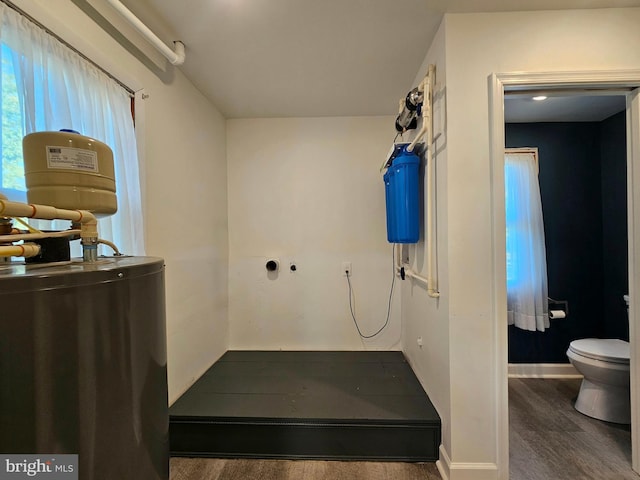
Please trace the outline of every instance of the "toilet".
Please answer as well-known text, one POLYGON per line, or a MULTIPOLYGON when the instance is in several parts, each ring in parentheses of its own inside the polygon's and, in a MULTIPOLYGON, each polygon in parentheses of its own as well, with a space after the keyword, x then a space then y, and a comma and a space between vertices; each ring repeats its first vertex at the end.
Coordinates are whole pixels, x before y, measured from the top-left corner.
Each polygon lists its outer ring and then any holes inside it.
MULTIPOLYGON (((621 424, 630 424, 630 370, 629 363, 630 353, 629 342, 617 339, 602 339, 589 338, 572 341, 567 352, 567 356, 577 371, 584 376, 578 396, 575 403, 576 410, 588 416, 609 422, 621 424)), ((624 295, 625 300, 628 307, 628 296, 624 295)))

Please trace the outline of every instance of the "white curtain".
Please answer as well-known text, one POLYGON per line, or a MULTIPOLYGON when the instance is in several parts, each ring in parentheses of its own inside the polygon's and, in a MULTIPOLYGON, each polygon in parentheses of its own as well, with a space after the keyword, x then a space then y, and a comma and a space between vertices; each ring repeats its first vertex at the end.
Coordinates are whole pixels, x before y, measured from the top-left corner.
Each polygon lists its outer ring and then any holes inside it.
POLYGON ((545 241, 536 156, 528 153, 506 153, 505 158, 506 247, 507 257, 507 286, 508 322, 522 329, 533 331, 543 331, 549 327, 547 274, 545 241))
MULTIPOLYGON (((10 55, 10 61, 2 60, 4 70, 13 68, 13 72, 2 72, 2 81, 15 77, 22 116, 22 136, 32 132, 50 130, 71 129, 105 143, 113 150, 115 167, 118 209, 115 215, 99 220, 98 229, 100 237, 114 241, 123 253, 133 255, 144 255, 144 244, 139 176, 135 133, 131 110, 131 98, 129 92, 79 55, 27 19, 4 4, 0 2, 0 38, 3 56, 10 55)), ((70 225, 66 222, 52 227, 66 229, 70 225)), ((80 256, 79 246, 75 246, 72 256, 80 256)), ((107 249, 104 253, 112 253, 107 249)))

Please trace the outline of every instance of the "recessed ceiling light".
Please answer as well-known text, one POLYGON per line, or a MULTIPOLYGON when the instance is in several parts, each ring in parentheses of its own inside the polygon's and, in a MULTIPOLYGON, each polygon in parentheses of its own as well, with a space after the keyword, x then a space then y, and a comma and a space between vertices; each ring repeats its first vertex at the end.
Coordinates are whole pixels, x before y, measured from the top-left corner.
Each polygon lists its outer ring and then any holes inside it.
POLYGON ((542 101, 547 99, 548 97, 543 95, 539 95, 541 96, 536 96, 531 98, 535 101, 542 101))

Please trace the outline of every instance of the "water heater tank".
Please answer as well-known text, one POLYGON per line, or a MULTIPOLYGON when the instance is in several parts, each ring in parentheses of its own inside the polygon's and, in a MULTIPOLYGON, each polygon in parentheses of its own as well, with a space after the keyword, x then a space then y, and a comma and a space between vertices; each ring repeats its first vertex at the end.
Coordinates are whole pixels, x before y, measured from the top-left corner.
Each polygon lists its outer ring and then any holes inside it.
MULTIPOLYGON (((0 317, 0 452, 4 455, 37 455, 78 454, 79 480, 169 480, 169 421, 167 395, 167 364, 163 259, 147 257, 118 257, 89 264, 82 262, 42 265, 0 265, 0 304, 4 307, 0 317)), ((49 478, 73 478, 55 471, 49 478)))
POLYGON ((105 144, 92 138, 68 131, 47 131, 28 134, 23 138, 23 151, 28 203, 48 205, 63 209, 79 209, 91 211, 98 217, 110 215, 117 211, 114 164, 112 150, 105 144))

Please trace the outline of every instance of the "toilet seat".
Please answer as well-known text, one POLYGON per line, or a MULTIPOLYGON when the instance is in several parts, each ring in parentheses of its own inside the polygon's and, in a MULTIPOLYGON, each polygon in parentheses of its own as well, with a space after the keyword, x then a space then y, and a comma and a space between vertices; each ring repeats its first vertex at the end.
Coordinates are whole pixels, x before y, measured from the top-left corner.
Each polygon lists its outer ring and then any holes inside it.
POLYGON ((574 340, 570 343, 569 350, 574 353, 591 359, 620 364, 629 364, 630 354, 629 343, 625 341, 617 339, 603 339, 589 338, 587 339, 574 340))

